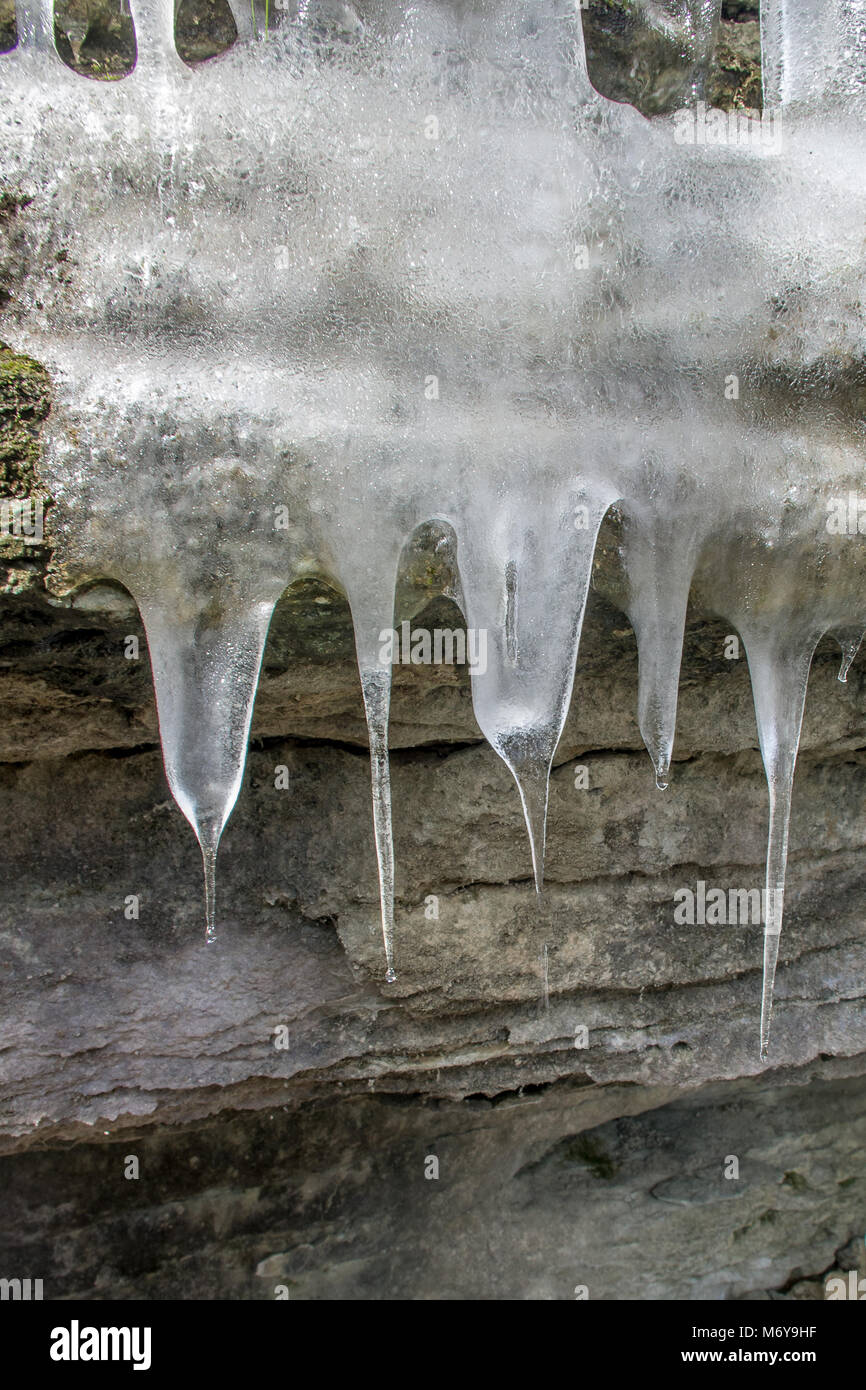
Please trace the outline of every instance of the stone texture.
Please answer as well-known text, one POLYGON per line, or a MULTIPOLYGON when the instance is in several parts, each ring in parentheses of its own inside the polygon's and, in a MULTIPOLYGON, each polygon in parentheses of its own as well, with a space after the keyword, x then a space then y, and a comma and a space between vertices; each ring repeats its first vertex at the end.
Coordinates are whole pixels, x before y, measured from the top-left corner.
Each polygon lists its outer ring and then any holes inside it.
POLYGON ((825 1272, 862 1265, 861 1215, 866 1188, 862 1167, 864 1079, 824 1064, 799 1074, 713 1087, 683 1098, 670 1087, 589 1086, 577 1080, 455 1102, 341 1093, 336 1081, 330 1097, 296 1110, 280 1107, 179 1129, 155 1128, 65 1150, 0 1159, 6 1221, 16 1232, 4 1251, 5 1265, 43 1273, 46 1297, 273 1299, 281 1287, 296 1299, 572 1299, 583 1285, 591 1300, 821 1297, 825 1272), (133 1154, 140 1162, 138 1182, 123 1179, 125 1162, 133 1154), (62 1172, 63 1205, 45 1202, 62 1172), (739 1178, 723 1177, 732 1156, 739 1159, 739 1178), (439 1177, 427 1180, 431 1156, 438 1159, 439 1177))

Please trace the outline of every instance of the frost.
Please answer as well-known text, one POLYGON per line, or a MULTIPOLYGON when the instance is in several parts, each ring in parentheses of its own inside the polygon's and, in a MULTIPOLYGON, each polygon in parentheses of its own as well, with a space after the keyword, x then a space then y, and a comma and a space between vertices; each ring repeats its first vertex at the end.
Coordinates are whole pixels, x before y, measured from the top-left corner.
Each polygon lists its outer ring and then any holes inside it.
MULTIPOLYGON (((857 0, 770 0, 762 6, 765 73, 773 110, 760 123, 717 122, 698 104, 693 118, 649 120, 594 93, 586 73, 579 8, 568 0, 428 0, 424 5, 301 3, 264 39, 257 12, 233 3, 240 39, 230 51, 193 72, 176 57, 172 0, 131 0, 139 57, 130 77, 105 84, 78 79, 54 54, 50 2, 18 4, 20 48, 0 59, 3 186, 30 199, 16 221, 30 269, 3 315, 16 346, 48 365, 56 386, 46 469, 62 560, 82 578, 121 581, 137 599, 148 634, 168 781, 203 850, 211 937, 217 845, 239 792, 262 654, 275 602, 296 577, 319 572, 343 588, 351 607, 370 740, 374 821, 388 978, 394 978, 394 873, 388 759, 390 667, 381 662, 379 632, 391 628, 402 549, 420 525, 435 521, 449 540, 467 626, 487 633, 487 669, 471 673, 478 726, 515 777, 541 892, 549 773, 569 705, 598 528, 615 502, 623 517, 622 557, 640 660, 639 721, 661 788, 670 777, 684 621, 690 592, 737 629, 748 655, 770 802, 762 1050, 766 1054, 782 912, 791 792, 811 655, 826 631, 841 642, 844 679, 865 626, 862 538, 826 524, 834 499, 854 493, 862 473, 863 423, 831 396, 840 365, 863 364, 864 8, 857 0)), ((698 101, 718 16, 716 4, 662 0, 648 7, 693 58, 698 101)))

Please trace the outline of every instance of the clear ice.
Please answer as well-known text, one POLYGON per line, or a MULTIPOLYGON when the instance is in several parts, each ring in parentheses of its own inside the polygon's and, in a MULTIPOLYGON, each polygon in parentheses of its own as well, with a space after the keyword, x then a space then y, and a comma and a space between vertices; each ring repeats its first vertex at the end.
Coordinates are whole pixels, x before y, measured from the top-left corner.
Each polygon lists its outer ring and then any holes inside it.
POLYGON ((719 0, 645 0, 651 21, 680 40, 690 66, 688 111, 652 120, 596 94, 588 78, 576 0, 303 1, 281 16, 232 0, 239 40, 225 55, 191 71, 174 50, 174 0, 130 0, 139 53, 133 73, 118 82, 86 82, 55 54, 51 0, 18 0, 18 49, 0 58, 0 180, 22 206, 6 224, 26 269, 14 281, 3 332, 49 367, 56 388, 44 470, 60 558, 79 583, 109 576, 137 599, 149 641, 167 779, 203 850, 209 939, 213 936, 216 849, 241 785, 255 691, 272 611, 287 585, 315 573, 342 587, 351 607, 370 743, 374 824, 388 980, 394 979, 394 859, 387 747, 391 676, 378 636, 392 625, 401 552, 417 527, 434 520, 450 538, 466 625, 488 633, 488 667, 471 675, 476 721, 515 779, 541 893, 550 769, 568 710, 597 535, 609 508, 619 508, 628 611, 639 646, 639 724, 661 788, 670 778, 683 633, 690 594, 738 631, 747 653, 770 801, 761 1050, 767 1052, 782 911, 792 786, 811 656, 825 632, 843 648, 843 681, 865 627, 862 539, 827 523, 836 499, 855 495, 863 463, 864 422, 833 393, 840 364, 863 365, 866 7, 860 0, 762 0, 764 119, 733 122, 702 106, 719 0))

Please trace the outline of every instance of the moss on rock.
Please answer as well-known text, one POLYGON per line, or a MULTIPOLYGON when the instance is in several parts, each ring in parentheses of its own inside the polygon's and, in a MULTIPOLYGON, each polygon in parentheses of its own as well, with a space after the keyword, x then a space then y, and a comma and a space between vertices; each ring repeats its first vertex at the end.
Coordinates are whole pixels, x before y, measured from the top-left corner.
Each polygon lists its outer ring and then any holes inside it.
POLYGON ((44 367, 32 358, 17 354, 0 342, 0 495, 7 497, 23 497, 38 492, 39 429, 50 409, 50 380, 44 367))

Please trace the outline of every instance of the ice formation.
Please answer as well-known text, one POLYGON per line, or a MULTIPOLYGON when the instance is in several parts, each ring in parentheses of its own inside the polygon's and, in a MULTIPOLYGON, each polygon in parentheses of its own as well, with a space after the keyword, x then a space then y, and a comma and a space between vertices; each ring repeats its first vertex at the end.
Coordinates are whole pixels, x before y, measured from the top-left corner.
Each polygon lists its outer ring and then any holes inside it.
POLYGON ((597 533, 608 508, 620 507, 629 614, 639 643, 639 724, 662 787, 670 774, 685 613, 690 591, 739 633, 748 657, 770 802, 761 1047, 766 1056, 781 922, 791 791, 810 661, 824 632, 838 636, 845 675, 865 626, 862 537, 830 522, 836 502, 858 492, 864 427, 834 385, 864 361, 865 0, 763 0, 764 120, 734 121, 699 106, 719 0, 661 0, 647 7, 685 42, 695 73, 691 114, 652 120, 596 94, 588 79, 576 0, 366 0, 299 3, 263 41, 237 0, 238 43, 194 72, 179 60, 173 42, 174 0, 130 0, 139 52, 134 72, 119 82, 88 82, 63 65, 53 49, 51 0, 18 0, 19 48, 0 58, 2 186, 28 199, 14 222, 28 264, 4 313, 5 334, 48 366, 56 386, 45 469, 61 560, 83 581, 104 575, 125 584, 138 601, 150 646, 165 763, 171 790, 202 845, 211 937, 216 849, 241 785, 255 691, 271 614, 283 590, 302 574, 323 573, 349 597, 370 738, 375 835, 388 978, 393 978, 393 862, 388 759, 390 668, 380 660, 379 632, 393 626, 395 582, 404 545, 420 524, 436 520, 450 539, 467 627, 488 632, 488 668, 471 676, 479 728, 514 775, 541 888, 549 772, 568 708, 597 533))

